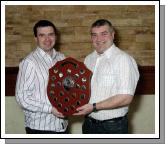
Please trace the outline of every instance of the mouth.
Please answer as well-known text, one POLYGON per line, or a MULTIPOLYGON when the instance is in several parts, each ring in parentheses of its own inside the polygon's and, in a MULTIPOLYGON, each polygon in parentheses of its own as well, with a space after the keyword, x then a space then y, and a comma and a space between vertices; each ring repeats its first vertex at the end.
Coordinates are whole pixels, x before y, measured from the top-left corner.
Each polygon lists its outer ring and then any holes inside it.
POLYGON ((98 46, 102 46, 106 43, 104 42, 97 42, 96 45, 98 46))
POLYGON ((44 45, 50 45, 52 43, 50 42, 45 42, 44 45))
POLYGON ((53 44, 50 42, 46 42, 45 41, 44 46, 49 47, 53 44))
POLYGON ((106 42, 104 41, 98 41, 95 43, 100 44, 104 44, 106 42))

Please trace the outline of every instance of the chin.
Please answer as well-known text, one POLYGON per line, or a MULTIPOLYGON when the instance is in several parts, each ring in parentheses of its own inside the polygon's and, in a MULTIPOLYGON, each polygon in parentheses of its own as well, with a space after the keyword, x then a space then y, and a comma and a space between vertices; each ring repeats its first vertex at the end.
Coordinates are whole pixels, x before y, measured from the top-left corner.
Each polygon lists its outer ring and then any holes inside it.
POLYGON ((48 51, 52 49, 52 47, 44 47, 44 50, 48 51))
POLYGON ((99 52, 100 53, 101 52, 102 53, 107 49, 103 48, 97 48, 97 52, 99 52))
POLYGON ((100 50, 97 50, 98 55, 99 54, 103 54, 104 51, 100 50))

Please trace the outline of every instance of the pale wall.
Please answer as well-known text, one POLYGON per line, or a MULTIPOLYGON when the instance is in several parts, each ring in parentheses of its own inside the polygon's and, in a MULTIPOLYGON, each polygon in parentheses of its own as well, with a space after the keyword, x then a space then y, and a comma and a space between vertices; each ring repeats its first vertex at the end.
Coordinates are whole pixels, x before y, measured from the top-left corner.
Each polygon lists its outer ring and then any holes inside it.
POLYGON ((60 51, 67 56, 73 57, 81 61, 83 61, 86 55, 87 55, 94 50, 91 43, 90 38, 90 27, 92 23, 98 19, 104 18, 110 20, 114 26, 116 31, 115 37, 114 41, 118 47, 125 51, 134 57, 138 64, 142 66, 154 66, 155 58, 155 5, 74 5, 66 5, 62 6, 54 5, 47 5, 43 6, 39 5, 9 5, 5 7, 5 66, 9 67, 13 67, 18 66, 20 60, 29 54, 33 49, 34 51, 35 43, 32 28, 37 21, 41 19, 47 19, 53 22, 57 27, 61 34, 59 45, 60 51))
MULTIPOLYGON (((139 96, 136 96, 134 99, 132 104, 131 105, 129 115, 129 125, 131 133, 136 134, 154 134, 155 128, 155 95, 143 95, 139 96)), ((25 133, 24 128, 24 118, 22 110, 20 109, 15 100, 15 97, 10 97, 8 96, 4 99, 6 99, 5 104, 5 133, 8 134, 23 134, 25 133)), ((82 133, 81 128, 83 118, 79 117, 77 118, 71 117, 70 120, 70 125, 71 129, 70 130, 72 134, 78 134, 82 133)))

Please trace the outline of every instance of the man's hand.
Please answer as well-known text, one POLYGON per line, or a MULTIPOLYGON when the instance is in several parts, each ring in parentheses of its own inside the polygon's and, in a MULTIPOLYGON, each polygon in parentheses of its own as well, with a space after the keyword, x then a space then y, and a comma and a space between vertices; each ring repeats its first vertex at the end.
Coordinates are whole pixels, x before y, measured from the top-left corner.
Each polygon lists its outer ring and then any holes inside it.
POLYGON ((52 107, 51 113, 55 116, 61 118, 65 118, 65 116, 61 113, 54 107, 52 107))
POLYGON ((86 115, 92 112, 93 110, 93 105, 91 104, 86 104, 76 109, 77 113, 72 114, 74 115, 86 115))

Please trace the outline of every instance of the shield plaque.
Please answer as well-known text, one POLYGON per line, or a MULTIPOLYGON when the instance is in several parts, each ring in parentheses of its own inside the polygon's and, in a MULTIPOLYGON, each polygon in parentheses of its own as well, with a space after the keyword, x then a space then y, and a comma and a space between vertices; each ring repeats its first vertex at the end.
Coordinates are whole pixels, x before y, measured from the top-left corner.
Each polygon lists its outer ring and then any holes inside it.
POLYGON ((77 108, 87 103, 88 103, 90 96, 90 87, 92 72, 83 64, 85 63, 80 62, 73 58, 70 57, 63 60, 57 62, 53 67, 49 69, 49 79, 47 89, 47 94, 49 99, 51 103, 58 111, 62 113, 66 116, 71 115, 76 112, 76 108, 77 108))

